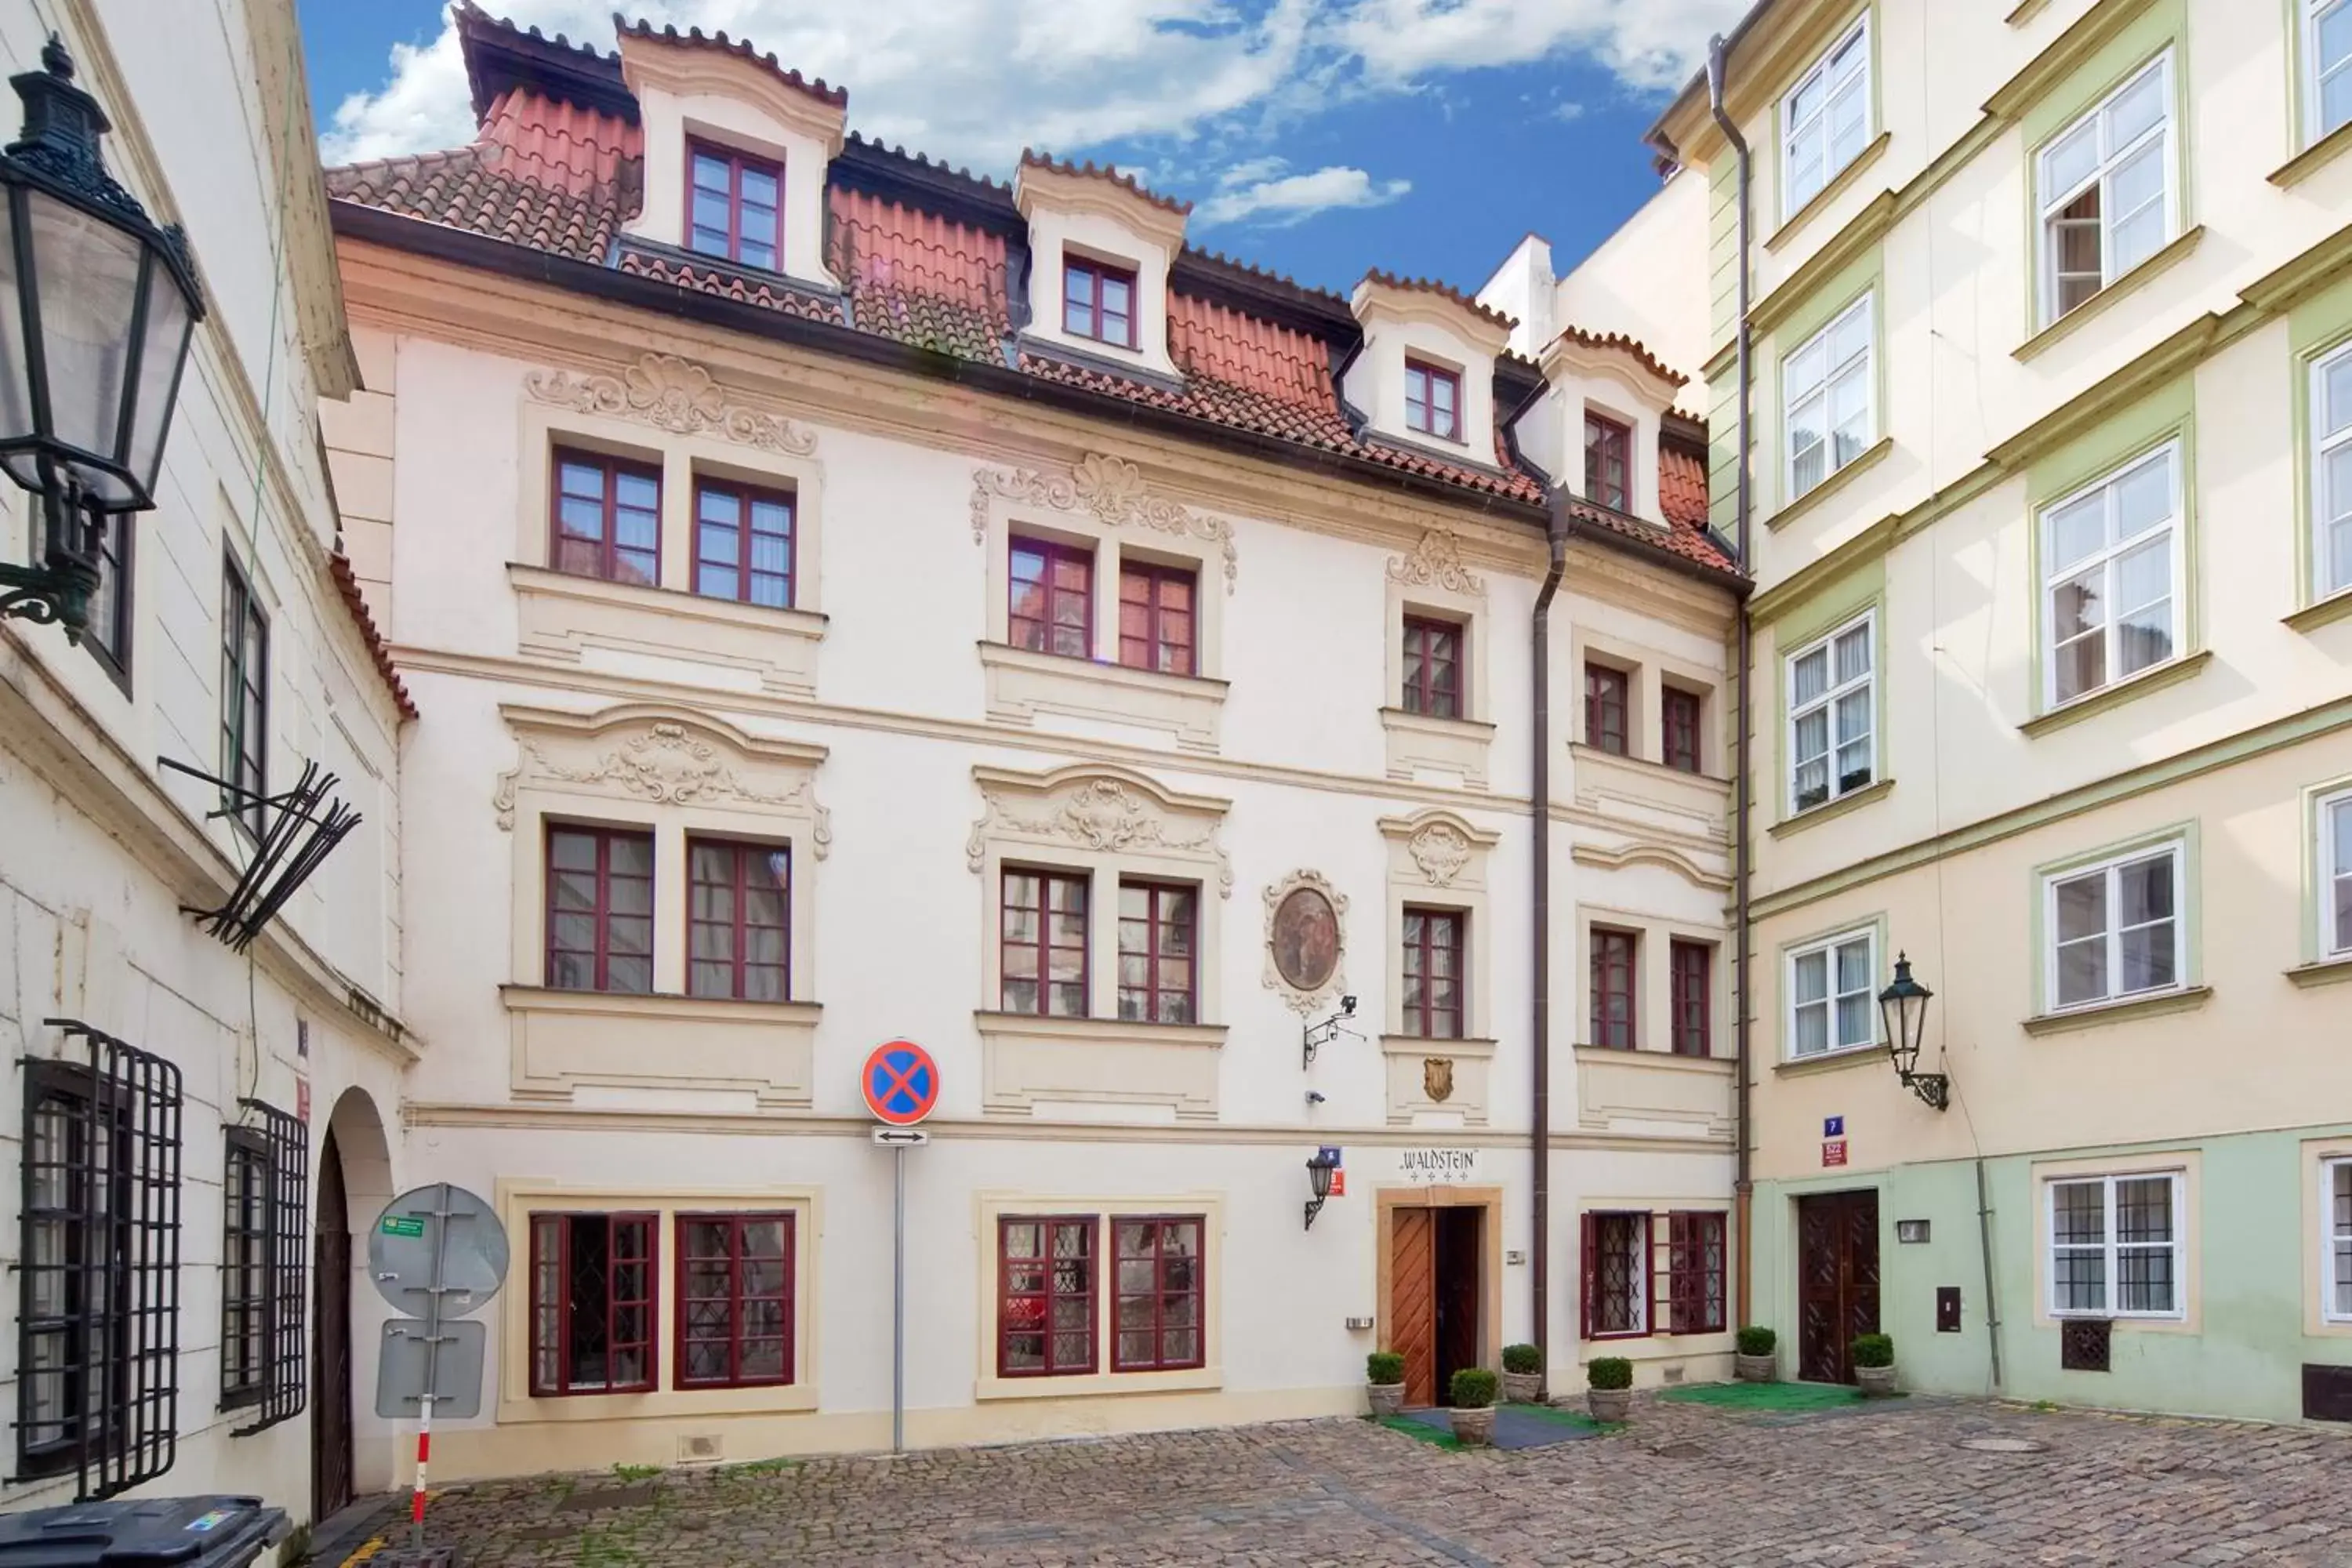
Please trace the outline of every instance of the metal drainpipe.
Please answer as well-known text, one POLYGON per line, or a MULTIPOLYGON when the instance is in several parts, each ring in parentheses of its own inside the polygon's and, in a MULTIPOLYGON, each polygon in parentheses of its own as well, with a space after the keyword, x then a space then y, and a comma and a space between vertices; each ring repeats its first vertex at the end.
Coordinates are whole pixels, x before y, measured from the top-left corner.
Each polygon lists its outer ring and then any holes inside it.
POLYGON ((1550 1004, 1549 710, 1549 612, 1564 570, 1568 536, 1566 519, 1568 492, 1564 484, 1554 489, 1546 524, 1550 562, 1533 610, 1531 633, 1532 755, 1532 1075, 1533 1341, 1548 1380, 1549 1244, 1549 1024, 1550 1004))
MULTIPOLYGON (((1736 1141, 1735 1231, 1739 1267, 1737 1287, 1737 1315, 1740 1325, 1753 1321, 1751 1109, 1751 947, 1750 886, 1752 865, 1752 629, 1747 602, 1742 599, 1737 622, 1735 843, 1736 1141)), ((1727 43, 1721 34, 1710 42, 1707 72, 1711 115, 1736 153, 1738 168, 1737 438, 1736 547, 1741 570, 1753 573, 1750 542, 1752 500, 1750 468, 1750 350, 1751 151, 1727 110, 1727 43)))

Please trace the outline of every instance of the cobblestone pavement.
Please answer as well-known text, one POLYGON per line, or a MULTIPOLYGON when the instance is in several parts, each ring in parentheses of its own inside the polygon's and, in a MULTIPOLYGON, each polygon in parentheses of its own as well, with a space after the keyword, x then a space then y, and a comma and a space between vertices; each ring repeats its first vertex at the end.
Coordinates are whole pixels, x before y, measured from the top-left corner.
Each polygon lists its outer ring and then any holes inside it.
POLYGON ((1416 1563, 1440 1568, 1785 1564, 1833 1568, 1884 1564, 2114 1565, 2246 1563, 2275 1568, 2352 1565, 2352 1434, 2144 1419, 1922 1399, 1803 1415, 1739 1413, 1644 1399, 1622 1433, 1522 1453, 1449 1452, 1366 1422, 1339 1420, 1045 1445, 632 1476, 543 1478, 455 1489, 433 1505, 434 1539, 458 1542, 465 1568, 766 1568, 777 1564, 1076 1568, 1212 1564, 1223 1568, 1331 1568, 1416 1563))

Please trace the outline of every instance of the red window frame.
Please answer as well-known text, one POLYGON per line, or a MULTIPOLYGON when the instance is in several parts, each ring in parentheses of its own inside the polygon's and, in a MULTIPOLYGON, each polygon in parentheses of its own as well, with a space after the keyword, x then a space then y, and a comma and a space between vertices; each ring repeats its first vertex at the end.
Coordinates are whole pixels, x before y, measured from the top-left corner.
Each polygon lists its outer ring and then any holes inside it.
POLYGON ((1452 719, 1463 717, 1464 653, 1464 628, 1460 623, 1430 617, 1406 616, 1402 627, 1403 684, 1401 702, 1406 712, 1452 719))
POLYGON ((698 254, 719 257, 738 264, 782 272, 785 169, 781 163, 699 139, 688 138, 686 154, 686 248, 698 254), (714 248, 701 242, 701 234, 716 230, 696 220, 695 205, 697 194, 719 194, 698 184, 698 162, 703 158, 725 166, 727 182, 724 196, 729 213, 724 249, 714 248), (773 181, 776 195, 768 239, 747 231, 743 178, 747 171, 764 174, 773 181), (764 262, 743 255, 746 242, 767 248, 770 258, 764 262))
POLYGON ((1000 1215, 997 1238, 998 1295, 996 1374, 1006 1378, 1093 1374, 1098 1365, 1099 1226, 1093 1215, 1000 1215), (1057 1237, 1083 1237, 1083 1251, 1072 1256, 1083 1265, 1075 1282, 1066 1281, 1055 1249, 1057 1237), (1039 1249, 1034 1257, 1013 1258, 1009 1247, 1015 1226, 1037 1226, 1039 1249), (1038 1337, 1039 1365, 1015 1367, 1011 1361, 1014 1337, 1038 1337), (1083 1302, 1084 1329, 1055 1329, 1056 1304, 1083 1302), (1066 1340, 1083 1332, 1084 1354, 1066 1354, 1066 1340), (1030 1266, 1016 1278, 1018 1266, 1030 1266))
POLYGON ((1587 744, 1615 756, 1629 754, 1630 680, 1626 672, 1608 666, 1589 662, 1585 666, 1587 744))
POLYGON ((532 1213, 530 1217, 530 1392, 536 1398, 654 1391, 658 1380, 658 1216, 650 1212, 593 1213, 555 1211, 532 1213), (593 1387, 572 1387, 578 1374, 572 1363, 572 1325, 576 1310, 572 1285, 573 1226, 601 1221, 605 1228, 605 1296, 601 1307, 605 1321, 606 1383, 593 1387), (618 1281, 614 1260, 624 1234, 635 1236, 642 1250, 628 1261, 642 1265, 642 1295, 614 1295, 618 1281), (626 1384, 614 1383, 610 1375, 618 1352, 633 1348, 641 1352, 642 1378, 626 1384), (621 1312, 631 1308, 643 1311, 642 1336, 617 1340, 612 1334, 621 1312), (554 1384, 545 1378, 550 1328, 554 1331, 554 1384), (551 1300, 547 1293, 550 1284, 561 1287, 551 1300))
POLYGON ((1023 536, 1013 536, 1008 549, 1008 641, 1012 646, 1057 657, 1091 658, 1094 643, 1093 607, 1093 552, 1087 548, 1023 536), (1024 557, 1036 563, 1033 576, 1024 579, 1022 567, 1024 557), (1025 584, 1034 590, 1034 600, 1024 609, 1023 591, 1025 584), (1077 619, 1066 618, 1074 606, 1077 619))
POLYGON ((1616 1049, 1635 1049, 1637 1016, 1635 989, 1636 938, 1633 932, 1595 926, 1591 934, 1591 1045, 1616 1049))
POLYGON ((796 1216, 790 1210, 734 1213, 678 1213, 674 1219, 676 1232, 674 1387, 710 1388, 792 1385, 795 1381, 795 1264, 796 1216), (781 1250, 777 1258, 779 1287, 775 1291, 748 1291, 745 1281, 747 1261, 768 1261, 747 1258, 746 1233, 751 1226, 781 1226, 781 1250), (727 1371, 724 1376, 695 1375, 690 1346, 724 1345, 727 1371), (743 1373, 746 1346, 776 1342, 781 1371, 774 1374, 743 1373), (753 1335, 744 1333, 748 1308, 757 1305, 775 1306, 779 1313, 777 1332, 753 1335), (693 1227, 724 1232, 726 1254, 696 1254, 696 1243, 705 1238, 693 1227), (719 1265, 713 1277, 698 1282, 694 1270, 697 1263, 719 1265), (696 1293, 697 1283, 724 1285, 718 1293, 696 1293))
POLYGON ((1721 1211, 1679 1211, 1669 1214, 1668 1333, 1676 1334, 1722 1332, 1727 1328, 1727 1245, 1726 1215, 1721 1211))
POLYGON ((1198 938, 1199 889, 1193 885, 1123 879, 1119 884, 1118 1016, 1123 1020, 1182 1025, 1197 1022, 1198 938), (1171 937, 1181 932, 1183 952, 1170 953, 1171 937), (1178 963, 1184 967, 1181 984, 1169 984, 1169 974, 1178 963), (1145 905, 1139 913, 1130 914, 1130 894, 1139 896, 1145 905))
POLYGON ((1034 1016, 1089 1017, 1090 976, 1090 880, 1086 874, 1006 866, 1001 885, 1001 952, 1000 1002, 1003 1013, 1034 1016), (1054 956, 1073 952, 1078 955, 1076 980, 1054 978, 1054 956), (1055 918, 1076 920, 1079 934, 1077 942, 1054 941, 1055 918), (1075 1012, 1055 1006, 1055 991, 1075 984, 1081 1005, 1075 1012), (1034 1006, 1017 1006, 1013 988, 1024 981, 1035 986, 1034 1006), (1016 976, 1015 954, 1029 955, 1030 976, 1016 976), (1034 902, 1016 901, 1021 882, 1034 884, 1034 902), (1073 895, 1070 904, 1056 908, 1055 890, 1073 895), (1034 932, 1030 936, 1015 935, 1024 928, 1034 932))
POLYGON ((1647 1338, 1654 1331, 1651 1320, 1654 1312, 1654 1259, 1651 1229, 1652 1215, 1647 1211, 1588 1211, 1581 1215, 1581 1337, 1587 1340, 1647 1338), (1638 1326, 1600 1327, 1601 1300, 1602 1230, 1628 1224, 1635 1228, 1641 1262, 1640 1320, 1638 1326))
POLYGON ((1465 1037, 1465 998, 1467 911, 1408 905, 1403 909, 1401 966, 1402 1033, 1412 1037, 1455 1040, 1465 1037), (1451 981, 1452 1006, 1439 1005, 1437 983, 1451 981))
POLYGON ((1120 568, 1118 662, 1125 667, 1188 676, 1195 673, 1195 614, 1197 607, 1197 573, 1183 568, 1121 560, 1120 568))
POLYGON ((549 988, 646 995, 653 991, 654 904, 656 874, 654 836, 646 831, 549 823, 545 847, 546 920, 546 983, 549 988), (562 838, 585 839, 594 846, 593 868, 562 868, 557 863, 557 841, 562 838), (564 946, 560 941, 560 917, 587 915, 593 922, 593 947, 564 946), (584 987, 562 985, 557 977, 560 957, 586 957, 591 966, 594 984, 584 987), (620 842, 643 846, 646 872, 642 876, 613 870, 613 850, 620 842), (591 908, 563 907, 564 877, 592 877, 591 908), (614 939, 616 922, 634 921, 643 932, 642 952, 616 952, 614 939), (645 983, 641 988, 613 984, 613 966, 615 959, 644 964, 645 983), (618 884, 642 884, 644 913, 615 911, 618 884))
POLYGON ((694 534, 696 552, 693 587, 696 595, 778 608, 791 608, 795 602, 797 528, 794 495, 789 491, 698 477, 695 485, 694 534), (714 554, 714 545, 731 543, 731 561, 714 554), (770 545, 765 567, 758 546, 770 545))
POLYGON ((1064 256, 1063 328, 1065 333, 1129 349, 1138 347, 1137 324, 1139 296, 1136 270, 1091 258, 1064 256), (1108 310, 1106 297, 1108 284, 1124 285, 1128 307, 1122 314, 1108 310), (1123 321, 1123 331, 1114 337, 1109 323, 1115 320, 1123 321))
POLYGON ((1711 1056, 1711 1005, 1713 949, 1709 944, 1676 940, 1670 942, 1669 957, 1670 975, 1671 1049, 1674 1054, 1703 1058, 1711 1056))
POLYGON ((658 468, 637 461, 574 447, 558 447, 552 452, 550 493, 550 565, 554 571, 614 582, 657 587, 660 579, 661 511, 661 475, 658 468), (622 480, 635 479, 652 486, 652 498, 647 505, 622 505, 622 480), (623 521, 651 520, 650 542, 623 545, 619 535, 623 521), (594 471, 599 479, 595 493, 569 488, 568 468, 594 471), (596 508, 596 534, 574 531, 584 524, 583 510, 590 502, 596 508))
POLYGON ((1405 363, 1406 424, 1410 429, 1448 440, 1461 441, 1462 383, 1460 373, 1409 357, 1405 363), (1436 396, 1442 388, 1444 398, 1436 396))
POLYGON ((1111 1334, 1113 1372, 1152 1372, 1199 1368, 1205 1365, 1205 1215, 1111 1215, 1115 1275, 1111 1334), (1171 1253, 1168 1249, 1171 1233, 1191 1230, 1192 1251, 1171 1253), (1148 1340, 1152 1352, 1147 1357, 1128 1355, 1129 1335, 1148 1340), (1191 1333, 1191 1354, 1170 1354, 1171 1338, 1191 1333), (1189 1274, 1189 1284, 1171 1284, 1171 1276, 1189 1274), (1129 1288, 1139 1279, 1142 1289, 1129 1288))
POLYGON ((1623 423, 1588 410, 1585 420, 1587 499, 1622 512, 1630 510, 1632 430, 1623 423))
POLYGON ((791 855, 790 847, 696 836, 688 838, 687 987, 688 995, 772 1002, 791 1001, 791 855), (751 936, 773 931, 778 957, 772 962, 751 957, 751 936), (776 920, 752 919, 751 893, 776 894, 776 920), (726 856, 723 877, 706 876, 708 857, 726 856), (772 889, 764 884, 781 868, 782 883, 772 889), (753 984, 754 979, 772 975, 772 987, 753 984), (721 893, 726 896, 723 913, 715 911, 721 893))
POLYGON ((1703 700, 1698 694, 1670 686, 1661 687, 1661 757, 1666 766, 1692 773, 1702 772, 1702 727, 1703 700))

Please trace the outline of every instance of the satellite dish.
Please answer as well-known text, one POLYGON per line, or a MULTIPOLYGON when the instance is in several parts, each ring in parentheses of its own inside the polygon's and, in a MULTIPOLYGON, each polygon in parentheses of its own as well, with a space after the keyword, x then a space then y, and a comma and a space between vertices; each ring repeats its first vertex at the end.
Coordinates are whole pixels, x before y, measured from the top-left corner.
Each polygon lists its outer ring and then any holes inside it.
POLYGON ((380 1294, 398 1311, 421 1320, 433 1318, 432 1303, 437 1284, 442 1318, 463 1318, 479 1310, 498 1293, 509 1264, 509 1240, 502 1225, 486 1200, 466 1189, 446 1183, 412 1189, 391 1201, 368 1234, 370 1276, 380 1294))

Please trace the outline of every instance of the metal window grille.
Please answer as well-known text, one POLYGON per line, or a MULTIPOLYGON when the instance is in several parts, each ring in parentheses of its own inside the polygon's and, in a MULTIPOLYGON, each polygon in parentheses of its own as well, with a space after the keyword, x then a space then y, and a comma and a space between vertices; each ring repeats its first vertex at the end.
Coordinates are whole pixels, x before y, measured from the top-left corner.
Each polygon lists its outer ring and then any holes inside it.
POLYGON ((306 1394, 308 1212, 308 1151, 305 1129, 296 1118, 264 1103, 246 1099, 240 1104, 261 1118, 259 1125, 226 1130, 231 1185, 224 1274, 224 1405, 257 1405, 255 1420, 233 1430, 233 1436, 255 1434, 302 1413, 306 1394))
POLYGON ((1718 1211, 1675 1212, 1669 1215, 1669 1331, 1676 1334, 1722 1331, 1726 1325, 1726 1215, 1718 1211))
POLYGON ((26 1058, 20 1223, 16 1480, 74 1473, 84 1500, 107 1498, 168 1470, 176 1456, 178 1293, 183 1093, 178 1068, 76 1020, 45 1020, 87 1050, 85 1060, 26 1058))
POLYGON ((1586 1338, 1635 1336, 1650 1333, 1649 1311, 1654 1289, 1650 1215, 1639 1212, 1589 1212, 1582 1218, 1583 1333, 1586 1338))
POLYGON ((2061 1321, 2061 1369, 2105 1373, 2109 1371, 2112 1321, 2105 1319, 2067 1319, 2061 1321))

